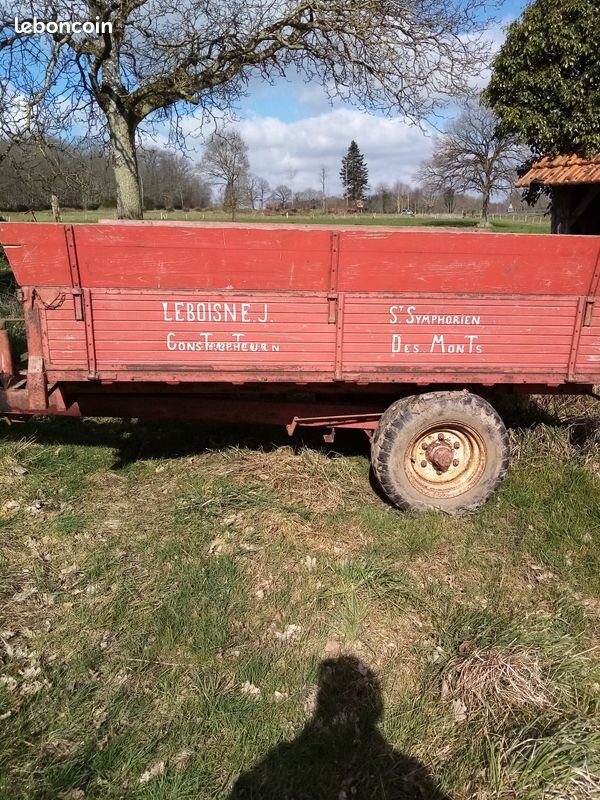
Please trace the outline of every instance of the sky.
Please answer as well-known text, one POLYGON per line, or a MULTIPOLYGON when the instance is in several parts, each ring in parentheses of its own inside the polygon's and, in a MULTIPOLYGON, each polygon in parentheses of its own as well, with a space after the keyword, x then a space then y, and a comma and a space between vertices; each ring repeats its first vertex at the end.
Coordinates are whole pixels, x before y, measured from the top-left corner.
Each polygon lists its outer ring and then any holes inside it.
MULTIPOLYGON (((236 125, 248 146, 251 171, 268 180, 272 186, 285 183, 295 192, 311 188, 320 189, 320 170, 325 165, 328 175, 327 191, 331 194, 340 194, 339 174, 342 159, 352 139, 356 140, 368 166, 370 187, 374 189, 379 183, 400 181, 413 184, 419 164, 431 154, 435 132, 432 128, 424 131, 399 117, 387 117, 365 113, 344 103, 331 104, 320 86, 308 84, 297 78, 291 80, 278 80, 273 86, 256 81, 249 86, 248 95, 239 108, 236 125)), ((525 4, 524 0, 506 0, 498 14, 502 21, 488 31, 497 49, 502 43, 506 26, 520 14, 525 4)), ((183 129, 192 132, 197 123, 192 117, 183 122, 183 129)), ((490 73, 480 76, 479 85, 484 88, 490 73)), ((202 149, 192 144, 192 157, 202 149)), ((448 112, 449 118, 458 111, 454 108, 448 112)))

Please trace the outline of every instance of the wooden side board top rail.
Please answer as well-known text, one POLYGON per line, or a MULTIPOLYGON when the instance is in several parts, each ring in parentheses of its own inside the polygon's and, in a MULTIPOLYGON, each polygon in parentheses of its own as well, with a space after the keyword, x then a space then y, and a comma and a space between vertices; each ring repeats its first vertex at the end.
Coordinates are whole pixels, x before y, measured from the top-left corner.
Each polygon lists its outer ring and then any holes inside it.
MULTIPOLYGON (((330 291, 331 242, 336 238, 338 263, 337 290, 347 292, 429 292, 517 294, 587 295, 599 261, 600 237, 475 233, 363 227, 336 229, 315 226, 171 225, 80 224, 71 226, 77 251, 81 285, 90 288, 310 291, 330 291)), ((71 273, 63 225, 36 223, 0 223, 0 243, 7 247, 7 254, 19 283, 24 286, 59 286, 71 284, 71 273)))

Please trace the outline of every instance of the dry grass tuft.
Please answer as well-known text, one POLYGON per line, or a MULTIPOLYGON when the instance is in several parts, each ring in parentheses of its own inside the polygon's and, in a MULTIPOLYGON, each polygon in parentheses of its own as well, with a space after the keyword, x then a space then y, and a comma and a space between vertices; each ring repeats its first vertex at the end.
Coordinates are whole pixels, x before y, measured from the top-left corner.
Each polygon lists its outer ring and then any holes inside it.
POLYGON ((363 481, 357 476, 349 459, 329 457, 322 453, 307 449, 297 453, 290 447, 282 447, 273 452, 254 451, 231 448, 224 453, 223 463, 215 469, 213 474, 223 477, 239 479, 252 479, 269 488, 284 502, 300 504, 316 513, 339 509, 349 503, 369 500, 371 496, 363 481))
POLYGON ((510 428, 512 459, 539 463, 557 457, 567 461, 583 456, 586 463, 597 456, 600 439, 600 403, 595 399, 587 396, 550 395, 546 396, 532 396, 524 407, 526 416, 521 426, 510 428))
POLYGON ((546 790, 545 795, 545 800, 597 800, 600 796, 600 775, 594 775, 589 770, 585 769, 574 769, 572 778, 568 787, 561 786, 551 787, 546 790))
POLYGON ((540 798, 544 800, 596 800, 600 795, 600 731, 580 719, 561 721, 539 719, 533 723, 503 736, 493 736, 488 740, 489 746, 488 774, 494 790, 493 798, 540 798))
POLYGON ((501 648, 474 649, 467 657, 449 666, 442 683, 442 699, 450 703, 458 719, 465 719, 479 714, 503 718, 515 708, 529 706, 541 709, 553 705, 553 689, 544 678, 538 655, 532 650, 521 647, 501 648))
POLYGON ((22 305, 13 294, 5 292, 0 292, 0 316, 2 319, 19 320, 23 317, 22 305))
POLYGON ((545 465, 552 457, 557 457, 566 463, 575 458, 576 452, 566 428, 540 423, 530 428, 510 432, 511 456, 512 461, 525 461, 531 465, 545 465))
POLYGON ((562 421, 575 417, 583 417, 588 418, 600 414, 600 405, 596 399, 585 395, 536 395, 531 397, 531 400, 541 411, 562 421))

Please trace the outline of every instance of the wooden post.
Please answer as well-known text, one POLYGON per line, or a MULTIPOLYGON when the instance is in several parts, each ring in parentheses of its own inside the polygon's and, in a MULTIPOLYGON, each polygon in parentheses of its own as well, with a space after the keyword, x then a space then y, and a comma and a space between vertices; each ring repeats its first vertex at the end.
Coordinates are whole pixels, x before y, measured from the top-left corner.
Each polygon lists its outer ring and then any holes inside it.
POLYGON ((14 376, 14 370, 9 338, 7 329, 4 321, 0 321, 0 385, 7 387, 10 381, 14 376))

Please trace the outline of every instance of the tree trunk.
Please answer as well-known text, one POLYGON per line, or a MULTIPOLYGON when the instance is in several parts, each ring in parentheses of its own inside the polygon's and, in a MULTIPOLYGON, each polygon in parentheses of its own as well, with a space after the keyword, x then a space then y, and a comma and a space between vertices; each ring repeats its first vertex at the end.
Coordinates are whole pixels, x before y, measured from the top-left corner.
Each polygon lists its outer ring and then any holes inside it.
POLYGON ((479 227, 489 227, 489 210, 491 190, 489 186, 485 186, 483 190, 482 199, 482 208, 481 219, 479 227))
POLYGON ((109 126, 112 161, 116 185, 117 219, 143 219, 143 214, 141 192, 135 143, 136 125, 122 116, 115 110, 111 110, 107 115, 109 126))
POLYGON ((52 192, 51 197, 51 206, 53 218, 53 221, 58 223, 62 221, 58 196, 52 192))

